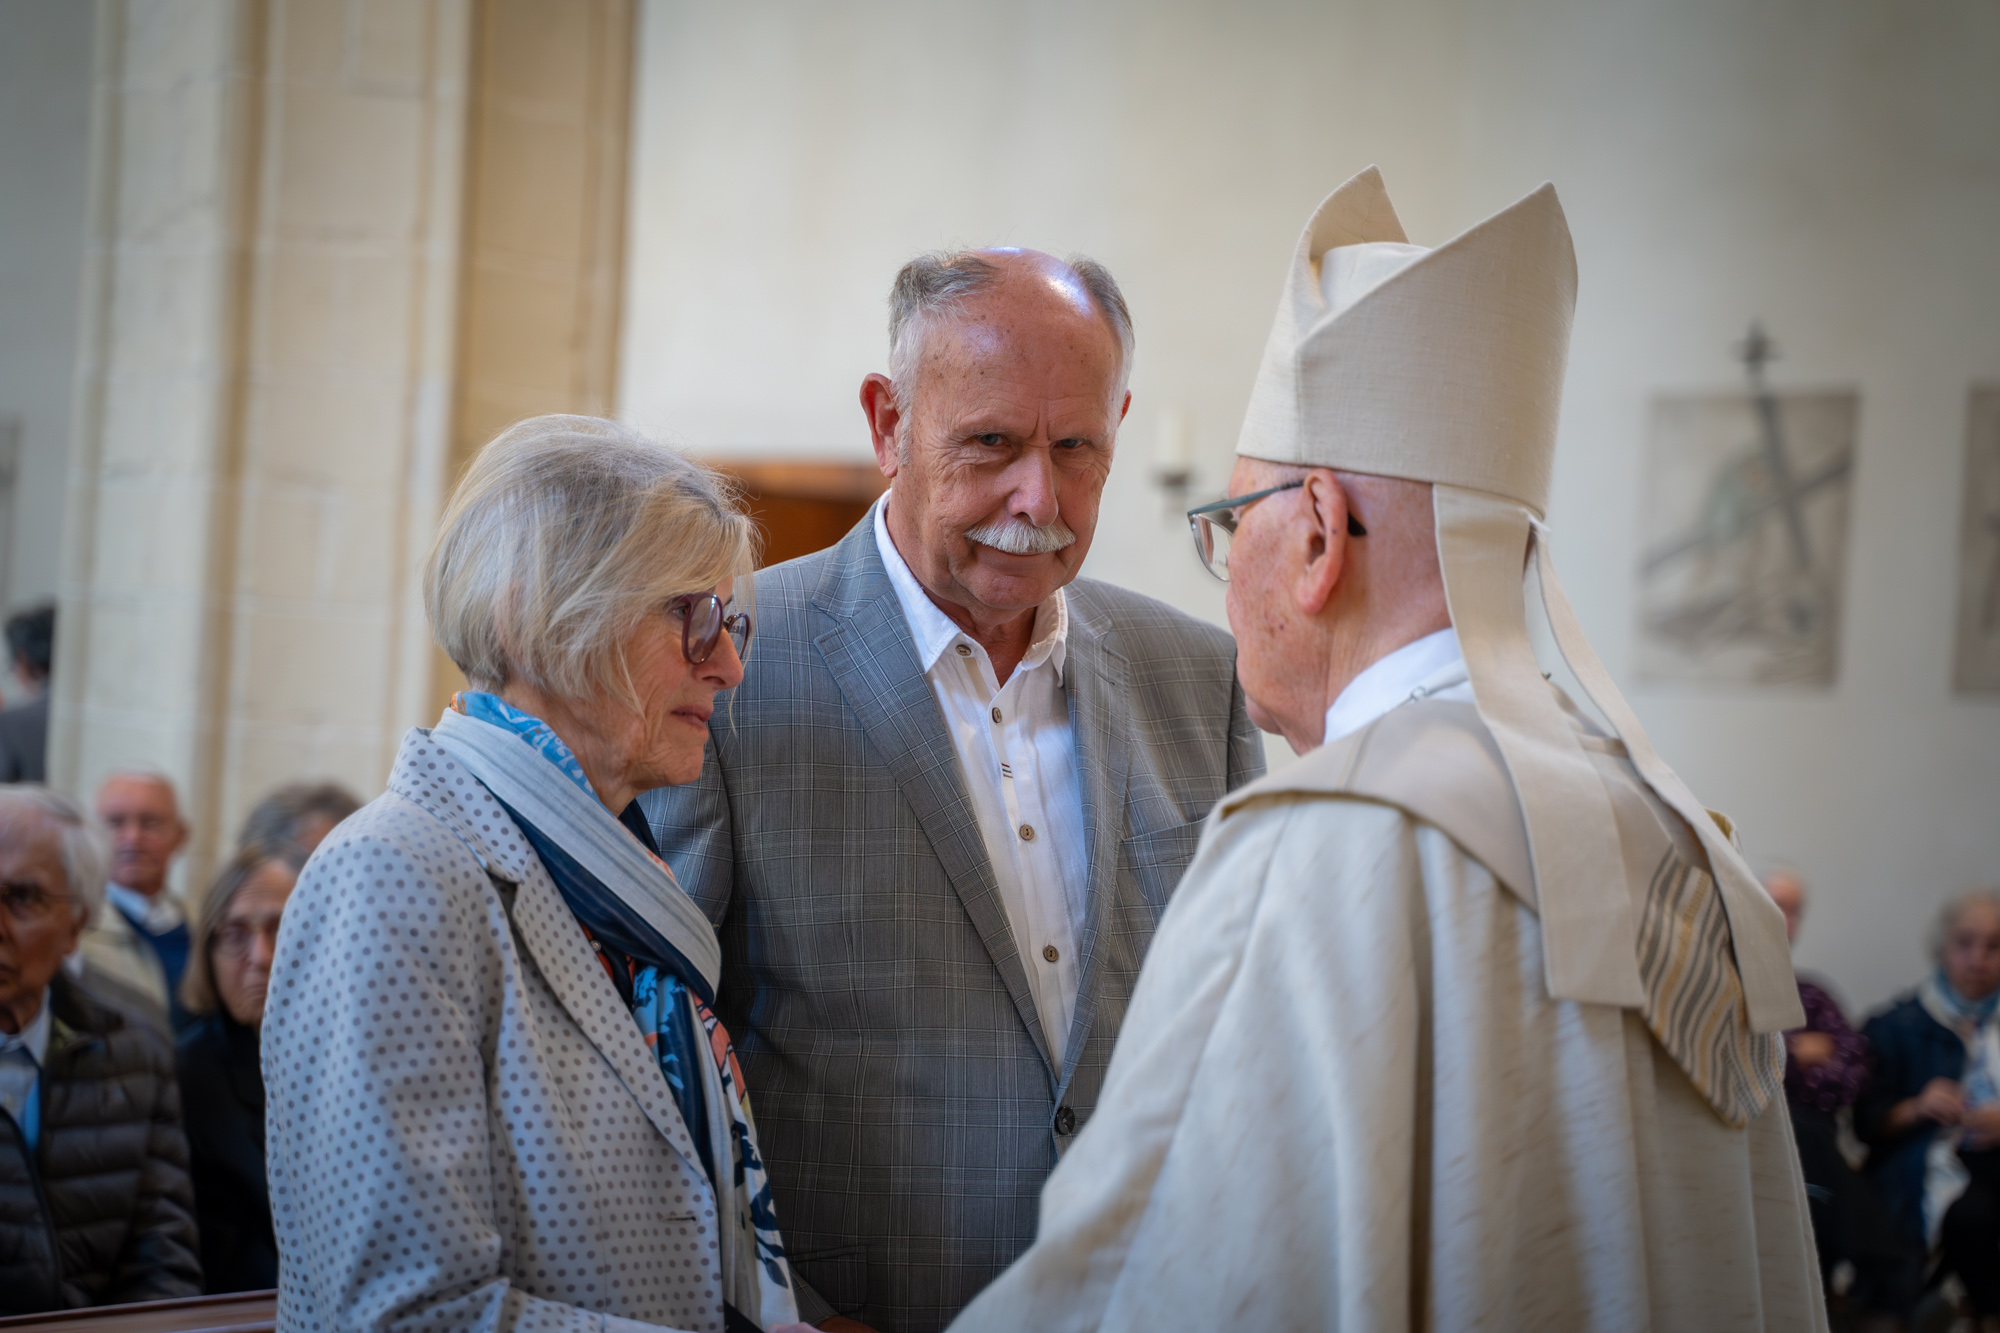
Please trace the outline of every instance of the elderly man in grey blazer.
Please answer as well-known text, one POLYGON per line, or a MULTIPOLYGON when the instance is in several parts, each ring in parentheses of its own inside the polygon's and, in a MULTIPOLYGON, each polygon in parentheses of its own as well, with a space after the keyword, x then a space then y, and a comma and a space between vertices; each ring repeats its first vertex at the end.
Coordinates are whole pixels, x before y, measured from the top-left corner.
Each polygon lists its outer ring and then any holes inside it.
POLYGON ((1130 317, 1117 285, 1100 265, 1021 250, 923 256, 901 270, 891 295, 889 375, 868 375, 860 396, 890 493, 834 548, 760 572, 754 585, 759 629, 743 683, 715 713, 702 780, 641 798, 660 848, 720 929, 725 963, 718 1001, 756 1091, 759 1130, 806 1316, 848 1315, 886 1333, 940 1328, 1034 1239, 1039 1191, 1056 1158, 1089 1116, 1154 927, 1194 851, 1204 815, 1229 790, 1262 773, 1261 745, 1234 677, 1234 644, 1225 632, 1129 591, 1075 577, 1089 549, 1119 425, 1129 405, 1130 317))

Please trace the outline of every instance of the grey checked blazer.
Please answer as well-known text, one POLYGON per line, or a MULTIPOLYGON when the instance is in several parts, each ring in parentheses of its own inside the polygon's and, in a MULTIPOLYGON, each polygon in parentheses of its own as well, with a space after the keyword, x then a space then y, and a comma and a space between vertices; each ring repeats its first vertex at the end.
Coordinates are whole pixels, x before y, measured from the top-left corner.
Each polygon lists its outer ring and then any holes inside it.
POLYGON ((1065 675, 1088 832, 1088 916, 1080 937, 1081 977, 1065 1068, 1054 1068, 942 714, 876 546, 869 516, 832 549, 763 571, 755 579, 757 630, 744 684, 718 704, 701 781, 641 798, 658 843, 686 888, 719 925, 725 959, 718 1008, 737 1042, 794 1271, 834 1307, 889 1333, 939 1329, 1034 1239, 1040 1190, 1061 1148, 1089 1116, 1155 924, 1195 850, 1204 817, 1226 791, 1262 774, 1262 747, 1234 678, 1234 643, 1224 632, 1137 594, 1088 580, 1072 583, 1065 675))

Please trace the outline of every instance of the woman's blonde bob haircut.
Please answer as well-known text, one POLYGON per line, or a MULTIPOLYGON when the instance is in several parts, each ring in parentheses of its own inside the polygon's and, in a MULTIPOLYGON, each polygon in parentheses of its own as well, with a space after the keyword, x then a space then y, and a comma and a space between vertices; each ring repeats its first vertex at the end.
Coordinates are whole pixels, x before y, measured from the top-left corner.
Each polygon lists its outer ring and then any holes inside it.
MULTIPOLYGON (((607 692, 639 708, 621 646, 640 620, 673 596, 709 591, 728 578, 752 573, 757 533, 728 481, 684 456, 611 421, 575 415, 545 415, 515 423, 480 450, 449 501, 423 572, 425 606, 436 640, 476 689, 498 691, 517 679, 556 699, 586 702, 607 692)), ((739 577, 736 599, 747 605, 753 585, 739 577)))

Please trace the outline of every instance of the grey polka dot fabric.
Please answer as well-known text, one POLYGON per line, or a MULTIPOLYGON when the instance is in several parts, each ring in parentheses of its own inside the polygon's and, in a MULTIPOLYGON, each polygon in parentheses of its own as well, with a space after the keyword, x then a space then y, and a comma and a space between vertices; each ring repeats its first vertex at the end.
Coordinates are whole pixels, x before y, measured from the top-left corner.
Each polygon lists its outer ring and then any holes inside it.
POLYGON ((270 1186, 281 1260, 279 1327, 286 1329, 676 1329, 719 1333, 723 1326, 715 1199, 658 1066, 576 922, 523 837, 488 793, 417 729, 405 739, 386 794, 341 826, 309 861, 284 918, 263 1031, 270 1186))

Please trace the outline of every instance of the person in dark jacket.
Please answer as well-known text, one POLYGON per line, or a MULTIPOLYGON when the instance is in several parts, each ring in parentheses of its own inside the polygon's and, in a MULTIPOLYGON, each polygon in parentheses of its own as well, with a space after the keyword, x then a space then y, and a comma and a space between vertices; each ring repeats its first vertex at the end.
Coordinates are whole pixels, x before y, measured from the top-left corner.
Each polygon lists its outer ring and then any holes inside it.
POLYGON ((210 1293, 269 1289, 277 1286, 278 1254, 271 1217, 264 1145, 264 1099, 259 1036, 279 922, 303 860, 293 848, 250 845, 239 851, 212 885, 195 930, 188 969, 182 984, 182 1003, 196 1021, 180 1036, 178 1059, 204 1269, 210 1293))
POLYGON ((0 1316, 195 1295, 202 1290, 192 1196, 171 1050, 162 1036, 105 1004, 64 975, 61 965, 102 896, 111 853, 104 833, 73 802, 41 787, 0 786, 0 1316))
POLYGON ((1874 1059, 1870 1086, 1855 1107, 1855 1131, 1870 1148, 1867 1171, 1908 1256, 1901 1291, 1911 1306, 1919 1295, 1930 1246, 1940 1244, 1946 1266, 1959 1274, 1976 1313, 2000 1328, 2000 1238, 1995 1235, 1995 1200, 2000 1198, 2000 1025, 2000 895, 1976 892, 1946 907, 1933 939, 1937 970, 1925 983, 1870 1018, 1864 1030, 1874 1059), (1955 1152, 1935 1152, 1942 1135, 1955 1152))
POLYGON ((27 698, 0 710, 0 783, 41 782, 44 778, 46 743, 49 715, 49 679, 51 671, 56 608, 51 602, 17 614, 5 621, 4 634, 15 677, 27 688, 27 698))

